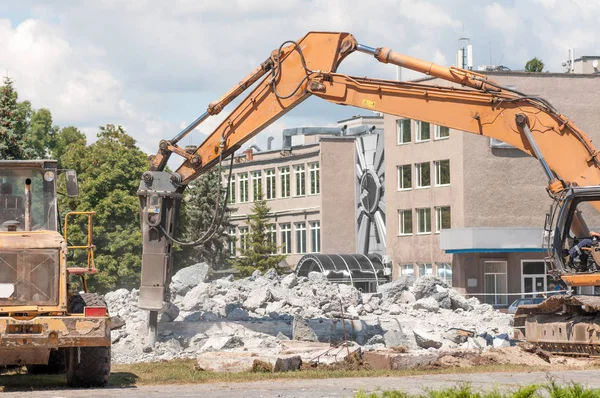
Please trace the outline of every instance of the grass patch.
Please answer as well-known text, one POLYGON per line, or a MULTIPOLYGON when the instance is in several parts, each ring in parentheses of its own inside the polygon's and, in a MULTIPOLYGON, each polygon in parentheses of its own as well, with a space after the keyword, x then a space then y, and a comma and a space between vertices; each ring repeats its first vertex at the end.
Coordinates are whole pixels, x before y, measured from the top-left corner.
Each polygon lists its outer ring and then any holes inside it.
POLYGON ((459 383, 454 386, 440 390, 426 389, 421 394, 409 394, 403 391, 397 390, 380 391, 369 393, 359 392, 353 397, 358 398, 540 398, 544 397, 557 398, 596 398, 600 397, 600 389, 590 389, 585 387, 580 384, 571 382, 564 385, 558 384, 553 378, 549 378, 549 382, 545 384, 539 385, 534 384, 520 387, 512 391, 502 392, 495 388, 489 391, 475 391, 472 387, 470 383, 459 383))
MULTIPOLYGON (((286 379, 315 379, 361 377, 396 377, 431 374, 475 373, 498 372, 524 372, 553 370, 550 366, 538 367, 519 365, 487 365, 469 368, 409 369, 393 371, 385 370, 338 370, 314 369, 285 373, 256 372, 232 373, 199 371, 194 369, 195 360, 176 360, 167 362, 142 363, 127 365, 113 365, 108 387, 127 387, 143 385, 182 384, 214 383, 219 382, 244 382, 286 379)), ((29 375, 23 367, 0 375, 0 385, 3 391, 11 391, 61 389, 66 387, 66 375, 29 375)), ((553 395, 557 398, 571 398, 571 395, 553 395)), ((382 395, 386 397, 396 397, 393 395, 382 395)))

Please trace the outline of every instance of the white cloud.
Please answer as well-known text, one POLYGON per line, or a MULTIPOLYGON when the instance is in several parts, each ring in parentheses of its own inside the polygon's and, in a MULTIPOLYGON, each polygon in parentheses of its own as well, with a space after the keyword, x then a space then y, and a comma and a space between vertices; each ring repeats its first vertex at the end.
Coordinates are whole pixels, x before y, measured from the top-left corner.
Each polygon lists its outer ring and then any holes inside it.
MULTIPOLYGON (((31 0, 29 18, 13 25, 6 19, 0 19, 0 71, 14 77, 21 99, 30 99, 34 106, 50 108, 56 122, 62 125, 74 124, 83 129, 92 140, 99 124, 122 123, 145 151, 154 152, 160 139, 172 137, 186 124, 205 111, 208 104, 218 98, 265 59, 285 40, 298 39, 311 30, 350 31, 364 45, 389 47, 399 52, 447 65, 454 63, 459 37, 469 36, 474 47, 475 65, 489 63, 491 47, 493 63, 502 63, 514 69, 522 68, 527 60, 536 56, 544 60, 547 69, 557 72, 569 46, 575 47, 577 56, 600 54, 600 47, 595 34, 600 7, 598 0, 527 0, 511 2, 474 2, 470 0, 382 0, 375 2, 352 0, 306 1, 260 0, 207 1, 187 0, 135 0, 127 1, 107 0, 84 2, 31 0)), ((362 111, 327 104, 320 100, 310 100, 285 116, 250 141, 264 147, 269 134, 280 140, 281 129, 288 127, 329 124, 362 111)), ((354 54, 342 63, 340 73, 394 79, 394 66, 380 64, 365 54, 354 54)), ((209 118, 187 139, 196 145, 232 111, 233 103, 218 116, 209 118)), ((416 78, 418 74, 403 70, 403 79, 416 78)), ((11 15, 11 6, 2 14, 11 15)))

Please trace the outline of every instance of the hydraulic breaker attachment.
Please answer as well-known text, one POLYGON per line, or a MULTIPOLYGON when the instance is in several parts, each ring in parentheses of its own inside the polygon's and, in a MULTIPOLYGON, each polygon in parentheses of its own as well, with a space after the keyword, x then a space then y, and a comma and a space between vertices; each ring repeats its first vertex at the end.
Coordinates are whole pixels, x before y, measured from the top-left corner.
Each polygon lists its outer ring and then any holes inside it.
POLYGON ((159 171, 149 171, 144 173, 138 192, 140 203, 140 217, 143 245, 141 283, 139 295, 139 307, 150 311, 149 322, 149 344, 154 344, 158 315, 163 305, 172 274, 172 241, 166 236, 173 236, 177 222, 182 194, 185 187, 180 184, 177 174, 159 171))

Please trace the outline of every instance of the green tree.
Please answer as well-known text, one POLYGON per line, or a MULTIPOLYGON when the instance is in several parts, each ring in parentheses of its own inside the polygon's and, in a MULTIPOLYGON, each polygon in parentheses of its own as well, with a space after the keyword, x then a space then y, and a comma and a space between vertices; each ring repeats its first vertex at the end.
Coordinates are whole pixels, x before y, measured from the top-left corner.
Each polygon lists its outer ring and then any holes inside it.
POLYGON ((0 86, 0 158, 6 160, 21 159, 25 159, 29 158, 33 155, 33 151, 25 145, 26 138, 25 136, 28 112, 30 107, 28 102, 21 106, 18 103, 18 95, 13 86, 13 82, 9 77, 5 77, 2 88, 0 86))
MULTIPOLYGON (((186 241, 194 241, 203 236, 209 229, 215 217, 216 201, 219 200, 219 210, 215 221, 217 225, 211 237, 201 245, 192 247, 188 253, 189 257, 195 261, 199 259, 206 262, 214 270, 229 268, 229 254, 228 245, 230 237, 227 232, 233 226, 230 222, 231 209, 223 202, 226 190, 221 184, 221 175, 218 168, 213 168, 188 187, 184 200, 185 212, 185 220, 179 228, 185 230, 186 241), (220 214, 224 211, 222 219, 220 214)), ((176 261, 184 266, 186 261, 176 261)))
MULTIPOLYGON (((61 198, 61 211, 76 210, 92 210, 96 212, 94 219, 94 237, 96 264, 100 272, 89 280, 90 287, 97 291, 105 291, 120 287, 133 288, 139 285, 141 262, 142 242, 139 221, 139 207, 137 193, 141 174, 148 169, 147 156, 136 145, 135 140, 127 134, 122 127, 109 124, 100 128, 97 141, 87 147, 79 140, 65 151, 61 158, 63 167, 77 170, 81 194, 76 198, 61 198)), ((73 244, 84 242, 87 224, 85 218, 81 217, 77 226, 73 225, 69 230, 69 241, 73 244)), ((69 130, 65 135, 72 134, 78 138, 77 131, 69 130)), ((85 259, 80 256, 78 260, 85 265, 85 259)))
POLYGON ((41 109, 30 112, 30 116, 25 135, 25 146, 30 149, 31 157, 34 158, 47 158, 54 143, 54 140, 59 130, 58 126, 52 125, 53 121, 51 111, 45 108, 41 108, 41 109))
POLYGON ((544 68, 544 64, 541 60, 536 57, 534 57, 534 58, 528 61, 525 66, 525 71, 530 72, 542 72, 543 68, 544 68))
POLYGON ((48 148, 51 158, 59 161, 59 165, 62 157, 66 153, 68 149, 71 150, 78 146, 86 146, 86 136, 75 127, 69 126, 59 130, 53 137, 48 144, 48 148))
POLYGON ((234 260, 234 267, 238 269, 242 276, 247 276, 257 269, 264 272, 271 268, 275 268, 281 261, 285 259, 285 255, 277 255, 277 246, 275 241, 269 234, 267 229, 268 225, 268 216, 270 209, 266 201, 261 196, 255 200, 249 223, 250 231, 240 251, 241 255, 234 260))

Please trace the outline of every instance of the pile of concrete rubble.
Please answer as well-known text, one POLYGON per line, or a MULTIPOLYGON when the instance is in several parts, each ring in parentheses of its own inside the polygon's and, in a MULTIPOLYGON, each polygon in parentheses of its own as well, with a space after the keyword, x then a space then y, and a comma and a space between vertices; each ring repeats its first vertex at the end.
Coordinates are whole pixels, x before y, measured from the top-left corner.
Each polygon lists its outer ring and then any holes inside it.
POLYGON ((466 299, 435 276, 425 276, 416 280, 411 277, 401 277, 396 281, 380 286, 377 293, 362 293, 350 285, 329 283, 321 273, 311 273, 308 278, 294 275, 279 276, 273 269, 263 274, 257 271, 251 277, 235 280, 232 276, 205 283, 208 267, 204 264, 198 264, 181 270, 173 276, 170 288, 172 302, 165 305, 160 315, 158 343, 153 347, 148 347, 146 327, 147 312, 137 308, 138 290, 120 289, 105 295, 113 321, 113 361, 119 363, 168 360, 178 358, 195 358, 201 353, 231 351, 258 351, 276 356, 283 350, 289 349, 289 340, 338 344, 344 341, 352 341, 364 351, 380 348, 404 346, 411 352, 438 349, 500 347, 509 345, 508 337, 511 332, 512 316, 497 311, 487 304, 481 304, 476 298, 466 299))

